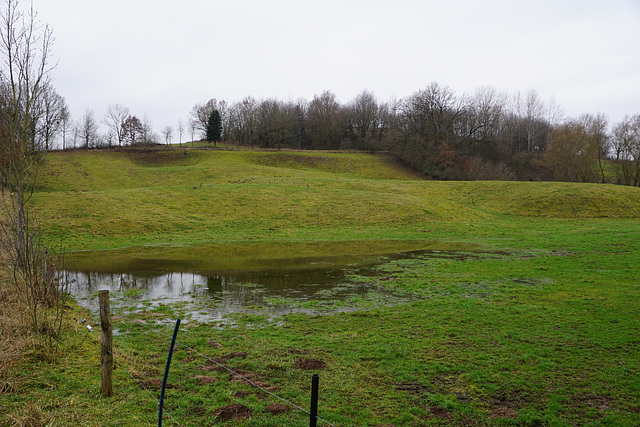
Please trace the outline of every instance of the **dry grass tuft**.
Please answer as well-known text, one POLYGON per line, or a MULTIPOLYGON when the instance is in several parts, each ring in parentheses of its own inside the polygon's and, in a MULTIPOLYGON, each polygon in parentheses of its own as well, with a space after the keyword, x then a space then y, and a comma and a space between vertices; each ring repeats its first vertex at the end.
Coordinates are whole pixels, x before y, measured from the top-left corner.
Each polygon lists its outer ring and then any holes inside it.
POLYGON ((21 408, 17 413, 8 415, 8 419, 11 420, 11 425, 15 427, 43 427, 52 425, 53 417, 41 409, 39 405, 28 403, 21 407, 21 408))
POLYGON ((23 307, 19 300, 14 287, 11 283, 8 269, 5 263, 0 263, 0 394, 12 392, 16 391, 20 387, 12 373, 13 369, 19 362, 25 353, 29 352, 29 349, 33 347, 33 338, 26 324, 23 320, 24 316, 22 311, 23 307))

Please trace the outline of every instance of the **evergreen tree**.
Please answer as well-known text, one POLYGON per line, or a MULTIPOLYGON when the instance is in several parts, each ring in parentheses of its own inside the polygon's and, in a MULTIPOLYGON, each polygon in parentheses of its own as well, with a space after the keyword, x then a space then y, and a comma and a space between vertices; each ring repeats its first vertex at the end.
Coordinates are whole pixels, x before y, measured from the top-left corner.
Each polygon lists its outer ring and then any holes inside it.
POLYGON ((215 146, 218 141, 221 141, 222 129, 222 123, 220 115, 218 110, 213 110, 210 115, 208 121, 207 126, 206 137, 209 144, 212 140, 215 146))

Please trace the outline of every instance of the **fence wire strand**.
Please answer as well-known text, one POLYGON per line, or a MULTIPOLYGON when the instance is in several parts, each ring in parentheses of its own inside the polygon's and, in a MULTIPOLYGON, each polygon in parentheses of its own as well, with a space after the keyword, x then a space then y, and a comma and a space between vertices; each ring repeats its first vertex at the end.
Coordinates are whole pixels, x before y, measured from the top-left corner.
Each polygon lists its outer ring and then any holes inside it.
MULTIPOLYGON (((113 354, 112 352, 113 359, 132 379, 148 393, 155 402, 159 405, 159 399, 137 378, 115 357, 115 348, 113 354)), ((165 414, 176 424, 181 427, 184 427, 164 408, 163 413, 165 414)), ((97 344, 100 345, 100 337, 95 337, 97 344)))
MULTIPOLYGON (((275 394, 256 384, 252 381, 244 376, 234 371, 228 367, 210 358, 206 355, 193 348, 186 345, 176 340, 176 344, 177 344, 188 349, 231 373, 232 374, 241 378, 253 386, 274 397, 299 410, 304 412, 310 416, 311 414, 309 411, 275 394)), ((325 423, 333 427, 338 427, 328 421, 316 416, 316 419, 325 423)), ((170 336, 163 332, 158 331, 161 335, 170 336)))
MULTIPOLYGON (((233 375, 238 377, 267 394, 272 396, 301 411, 311 416, 310 412, 294 403, 275 394, 256 384, 248 378, 234 371, 228 367, 220 363, 195 349, 176 340, 176 344, 185 348, 195 353, 227 371, 233 375)), ((118 359, 114 355, 113 360, 154 399, 159 406, 160 402, 146 386, 138 379, 134 377, 118 359)), ((316 415, 316 419, 332 427, 337 427, 337 426, 326 420, 316 415)), ((175 423, 179 426, 183 426, 169 413, 165 409, 163 412, 175 423)), ((172 338, 172 336, 161 331, 156 331, 160 334, 172 338)), ((98 344, 100 343, 99 338, 96 337, 98 344)))
MULTIPOLYGON (((146 390, 149 395, 155 400, 159 406, 160 402, 146 386, 138 379, 133 376, 133 375, 117 360, 114 355, 113 359, 125 372, 145 390, 146 390)), ((164 408, 163 413, 165 414, 175 423, 179 426, 182 427, 182 425, 165 409, 164 408)))

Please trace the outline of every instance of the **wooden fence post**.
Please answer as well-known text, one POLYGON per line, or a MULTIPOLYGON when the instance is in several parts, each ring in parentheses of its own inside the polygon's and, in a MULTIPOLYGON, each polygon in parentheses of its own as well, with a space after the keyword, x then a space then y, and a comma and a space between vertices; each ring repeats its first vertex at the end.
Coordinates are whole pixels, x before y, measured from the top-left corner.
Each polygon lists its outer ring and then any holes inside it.
POLYGON ((99 302, 101 326, 101 339, 100 343, 101 351, 101 395, 107 397, 112 396, 113 390, 112 378, 113 368, 112 332, 109 302, 109 290, 99 290, 99 302))

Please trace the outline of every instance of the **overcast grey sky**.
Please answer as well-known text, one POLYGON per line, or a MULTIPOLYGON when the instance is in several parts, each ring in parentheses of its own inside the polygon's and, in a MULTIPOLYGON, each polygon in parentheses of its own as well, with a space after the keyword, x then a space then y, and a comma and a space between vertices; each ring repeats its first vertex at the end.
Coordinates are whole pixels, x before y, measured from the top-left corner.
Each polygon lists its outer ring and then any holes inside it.
POLYGON ((486 85, 509 92, 535 89, 546 102, 553 97, 569 117, 598 112, 606 113, 613 122, 640 111, 640 0, 435 0, 318 0, 226 0, 32 0, 40 20, 52 25, 55 41, 52 52, 59 64, 54 73, 56 90, 65 97, 75 120, 90 108, 101 121, 109 104, 123 104, 139 117, 147 116, 158 132, 167 125, 176 127, 179 118, 185 120, 194 105, 212 98, 234 102, 246 97, 310 100, 325 89, 334 92, 341 102, 347 102, 364 89, 372 90, 381 101, 405 97, 435 81, 461 95, 486 85))

